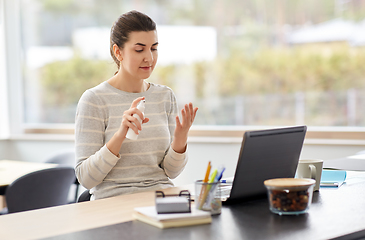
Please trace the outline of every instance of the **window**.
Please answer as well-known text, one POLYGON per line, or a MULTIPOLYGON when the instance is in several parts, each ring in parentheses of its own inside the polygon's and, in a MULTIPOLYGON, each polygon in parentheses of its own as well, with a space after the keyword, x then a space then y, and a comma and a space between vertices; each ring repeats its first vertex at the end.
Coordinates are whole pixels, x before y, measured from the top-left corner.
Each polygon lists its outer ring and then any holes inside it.
MULTIPOLYGON (((6 60, 5 58, 5 54, 1 54, 0 57, 0 111, 5 117, 0 118, 0 139, 2 138, 6 138, 9 134, 8 112, 7 103, 7 96, 6 91, 7 87, 6 80, 6 69, 5 64, 6 60)), ((5 39, 4 35, 5 31, 4 14, 4 2, 0 0, 0 52, 3 53, 5 52, 5 39)))
POLYGON ((195 125, 258 125, 273 126, 303 124, 311 126, 365 126, 365 88, 365 67, 365 0, 311 0, 303 1, 281 0, 252 0, 248 1, 234 0, 188 0, 150 1, 146 0, 132 1, 109 0, 101 2, 94 0, 81 1, 71 0, 20 0, 22 64, 24 87, 24 124, 73 124, 78 99, 85 90, 111 77, 116 68, 109 54, 109 31, 114 20, 122 13, 134 9, 147 13, 157 24, 160 44, 158 65, 149 81, 171 86, 181 104, 191 101, 200 108, 195 125))

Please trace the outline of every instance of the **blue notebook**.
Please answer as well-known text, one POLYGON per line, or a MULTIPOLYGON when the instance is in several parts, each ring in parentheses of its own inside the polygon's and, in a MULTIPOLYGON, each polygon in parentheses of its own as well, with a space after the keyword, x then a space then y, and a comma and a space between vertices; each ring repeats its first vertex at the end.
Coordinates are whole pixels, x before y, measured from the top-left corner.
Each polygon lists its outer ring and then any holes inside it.
POLYGON ((320 187, 339 187, 343 184, 346 179, 346 171, 338 170, 322 170, 322 174, 321 178, 320 187))

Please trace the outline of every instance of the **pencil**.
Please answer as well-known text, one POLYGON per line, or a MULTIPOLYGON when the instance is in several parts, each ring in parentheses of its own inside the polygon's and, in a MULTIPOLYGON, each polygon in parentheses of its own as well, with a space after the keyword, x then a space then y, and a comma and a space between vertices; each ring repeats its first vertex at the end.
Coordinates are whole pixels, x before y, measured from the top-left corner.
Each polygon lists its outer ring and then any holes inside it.
POLYGON ((207 168, 205 177, 203 181, 204 183, 208 182, 208 180, 211 168, 211 161, 208 162, 208 167, 207 168))
POLYGON ((206 184, 203 184, 208 182, 208 181, 211 169, 211 161, 209 161, 208 164, 206 172, 205 177, 203 180, 203 182, 201 190, 199 197, 199 202, 198 200, 199 205, 199 209, 201 209, 201 202, 206 189, 206 184))

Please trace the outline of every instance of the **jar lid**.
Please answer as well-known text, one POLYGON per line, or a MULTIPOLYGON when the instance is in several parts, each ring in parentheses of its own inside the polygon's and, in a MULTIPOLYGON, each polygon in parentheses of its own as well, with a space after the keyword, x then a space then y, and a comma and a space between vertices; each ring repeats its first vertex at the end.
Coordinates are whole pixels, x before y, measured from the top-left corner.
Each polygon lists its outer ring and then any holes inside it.
POLYGON ((314 185, 316 182, 316 181, 312 179, 296 178, 278 178, 274 179, 271 179, 264 181, 264 185, 266 186, 277 187, 301 187, 314 185))

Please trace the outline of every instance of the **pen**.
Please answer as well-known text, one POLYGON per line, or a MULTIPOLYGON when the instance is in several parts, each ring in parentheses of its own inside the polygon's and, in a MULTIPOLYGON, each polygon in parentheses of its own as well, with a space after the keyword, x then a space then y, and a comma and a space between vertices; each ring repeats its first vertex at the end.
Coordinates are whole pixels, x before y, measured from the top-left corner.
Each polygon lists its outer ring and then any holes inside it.
POLYGON ((321 182, 320 185, 322 187, 338 187, 341 185, 337 182, 321 182))
POLYGON ((220 167, 220 170, 219 170, 215 179, 215 182, 219 182, 221 179, 223 175, 224 170, 225 172, 225 167, 220 167))
POLYGON ((231 184, 234 182, 232 181, 228 181, 225 179, 224 179, 220 181, 222 182, 221 183, 231 184))

